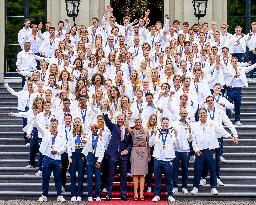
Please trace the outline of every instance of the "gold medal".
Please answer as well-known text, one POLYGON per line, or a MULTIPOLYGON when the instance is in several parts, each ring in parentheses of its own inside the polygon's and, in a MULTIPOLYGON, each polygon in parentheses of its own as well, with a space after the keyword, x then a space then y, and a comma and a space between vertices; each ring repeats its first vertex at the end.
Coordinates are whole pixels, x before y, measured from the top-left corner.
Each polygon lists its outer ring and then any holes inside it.
POLYGON ((94 154, 95 156, 96 151, 94 150, 92 150, 92 154, 94 154))

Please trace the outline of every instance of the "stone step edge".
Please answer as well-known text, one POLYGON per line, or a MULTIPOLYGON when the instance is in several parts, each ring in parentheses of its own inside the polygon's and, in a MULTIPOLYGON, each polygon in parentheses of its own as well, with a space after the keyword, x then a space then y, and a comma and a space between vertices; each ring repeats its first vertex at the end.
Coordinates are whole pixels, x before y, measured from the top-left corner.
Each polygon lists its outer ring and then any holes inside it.
MULTIPOLYGON (((34 171, 38 170, 38 168, 34 168, 18 167, 0 167, 0 171, 3 171, 7 170, 12 171, 17 170, 22 171, 26 171, 31 170, 29 171, 34 171)), ((234 170, 234 168, 219 168, 223 171, 244 171, 244 172, 249 171, 256 171, 256 168, 237 168, 234 170)), ((192 170, 192 168, 189 168, 189 170, 192 170)))

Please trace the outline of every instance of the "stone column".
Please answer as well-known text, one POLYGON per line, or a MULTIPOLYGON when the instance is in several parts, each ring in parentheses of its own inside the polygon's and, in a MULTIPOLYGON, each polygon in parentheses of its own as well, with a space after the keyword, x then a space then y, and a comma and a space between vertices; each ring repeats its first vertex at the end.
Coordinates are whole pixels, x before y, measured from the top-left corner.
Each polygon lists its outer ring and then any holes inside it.
MULTIPOLYGON (((175 19, 179 20, 181 22, 185 21, 184 20, 184 0, 175 0, 175 19)), ((186 0, 186 4, 188 1, 189 0, 186 0)))
POLYGON ((5 65, 4 59, 4 55, 5 39, 5 25, 4 27, 5 23, 5 1, 0 1, 0 25, 3 25, 0 28, 0 82, 1 80, 1 74, 5 73, 4 72, 4 63, 5 65))
POLYGON ((91 23, 91 19, 94 17, 99 17, 99 0, 90 0, 90 11, 89 9, 90 13, 90 21, 91 23))
MULTIPOLYGON (((212 20, 213 20, 217 22, 217 26, 219 30, 220 26, 223 22, 223 18, 222 16, 223 12, 222 3, 224 1, 220 0, 213 0, 212 7, 212 20)), ((227 12, 226 10, 225 12, 227 12)))
POLYGON ((175 0, 166 0, 169 1, 169 4, 166 5, 169 5, 169 8, 166 9, 170 9, 169 10, 170 24, 172 24, 172 23, 175 19, 175 0))
POLYGON ((164 16, 167 15, 171 16, 170 15, 170 0, 164 0, 164 16))
POLYGON ((90 16, 91 11, 90 4, 89 0, 84 0, 80 2, 79 13, 77 19, 76 17, 76 21, 78 25, 82 25, 89 26, 90 24, 91 17, 90 16))
POLYGON ((228 10, 227 5, 227 0, 222 0, 222 21, 223 23, 227 23, 227 8, 228 10))
MULTIPOLYGON (((63 7, 62 9, 61 7, 62 1, 63 1, 65 5, 65 0, 47 0, 47 20, 51 22, 53 26, 57 26, 59 20, 61 20, 61 15, 63 7)), ((62 20, 64 20, 63 18, 62 20)))

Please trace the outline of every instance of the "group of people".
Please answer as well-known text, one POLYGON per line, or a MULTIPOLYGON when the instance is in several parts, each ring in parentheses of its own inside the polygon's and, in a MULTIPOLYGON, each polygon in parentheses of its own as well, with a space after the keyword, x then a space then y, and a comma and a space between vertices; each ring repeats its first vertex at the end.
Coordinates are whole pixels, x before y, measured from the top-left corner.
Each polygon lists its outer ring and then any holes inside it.
POLYGON ((46 21, 44 33, 42 23, 36 24, 27 19, 18 35, 18 39, 21 49, 17 57, 17 70, 22 76, 23 90, 16 92, 8 84, 4 84, 9 92, 18 97, 18 113, 10 113, 10 115, 23 118, 24 140, 30 151, 28 168, 39 166, 36 176, 42 176, 42 195, 38 201, 47 201, 50 176, 53 171, 58 199, 56 201, 65 202, 62 192, 66 190, 67 175, 70 179, 71 202, 82 201, 84 177, 87 174, 88 201, 101 201, 101 191, 106 192, 106 200, 111 200, 111 196, 115 174, 120 172, 120 192, 122 200, 127 200, 127 177, 133 176, 134 200, 144 200, 144 188, 155 195, 152 201, 159 201, 162 196, 161 191, 167 192, 167 199, 171 202, 175 201, 173 196, 179 192, 178 185, 179 168, 181 165, 182 175, 181 193, 187 194, 189 160, 194 161, 194 180, 191 194, 197 195, 199 185, 205 185, 209 170, 211 191, 213 195, 218 194, 217 186, 224 186, 220 174, 220 161, 225 162, 223 155, 223 138, 232 138, 235 144, 239 142, 235 126, 240 126, 241 88, 248 86, 246 74, 252 78, 256 63, 256 22, 252 23, 251 33, 244 35, 240 26, 236 26, 234 35, 227 32, 228 25, 223 23, 219 31, 216 22, 206 23, 190 25, 185 21, 181 26, 178 20, 171 22, 166 15, 163 24, 159 20, 153 26, 150 22, 150 10, 146 10, 144 16, 131 22, 129 17, 123 17, 123 25, 117 24, 112 8, 108 5, 101 22, 96 16, 92 20, 92 25, 88 27, 84 25, 70 26, 69 20, 60 21, 56 27, 46 21), (246 48, 248 46, 250 63, 243 62, 246 48), (162 174, 165 181, 165 190, 161 190, 162 174), (232 112, 235 116, 235 125, 230 121, 232 112), (231 135, 224 129, 224 125, 230 130, 231 135), (38 165, 35 160, 38 153, 38 165))

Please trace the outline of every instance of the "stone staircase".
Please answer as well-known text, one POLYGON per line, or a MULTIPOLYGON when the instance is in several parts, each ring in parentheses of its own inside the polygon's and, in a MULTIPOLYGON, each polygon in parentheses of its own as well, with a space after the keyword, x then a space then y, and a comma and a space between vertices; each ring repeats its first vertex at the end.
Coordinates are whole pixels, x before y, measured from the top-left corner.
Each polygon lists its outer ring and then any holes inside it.
MULTIPOLYGON (((16 108, 17 104, 17 98, 9 94, 2 84, 0 84, 0 199, 31 198, 35 199, 41 195, 41 178, 34 175, 37 170, 36 168, 30 169, 25 167, 28 163, 29 148, 25 146, 22 134, 22 123, 21 119, 8 116, 8 112, 17 112, 16 108)), ((224 198, 243 197, 252 198, 256 196, 256 110, 256 82, 250 83, 248 88, 243 88, 243 101, 241 111, 241 120, 243 126, 237 128, 240 140, 238 145, 234 145, 231 140, 226 139, 224 143, 224 156, 228 162, 221 164, 221 176, 222 182, 226 185, 223 187, 218 187, 219 194, 218 198, 224 198)), ((198 198, 206 197, 210 196, 209 178, 207 181, 208 186, 199 188, 198 198)), ((192 189, 193 177, 193 165, 190 161, 189 176, 189 189, 192 189)), ((50 195, 54 195, 55 191, 53 179, 51 179, 50 186, 50 195)), ((131 195, 133 190, 132 180, 129 176, 128 190, 131 195)), ((22 86, 16 82, 9 85, 16 90, 20 90, 22 86)), ((194 197, 190 195, 185 196, 178 193, 177 198, 181 198, 194 197)), ((114 184, 114 190, 118 190, 119 186, 118 179, 114 184)), ((68 191, 66 195, 71 195, 68 191)))

